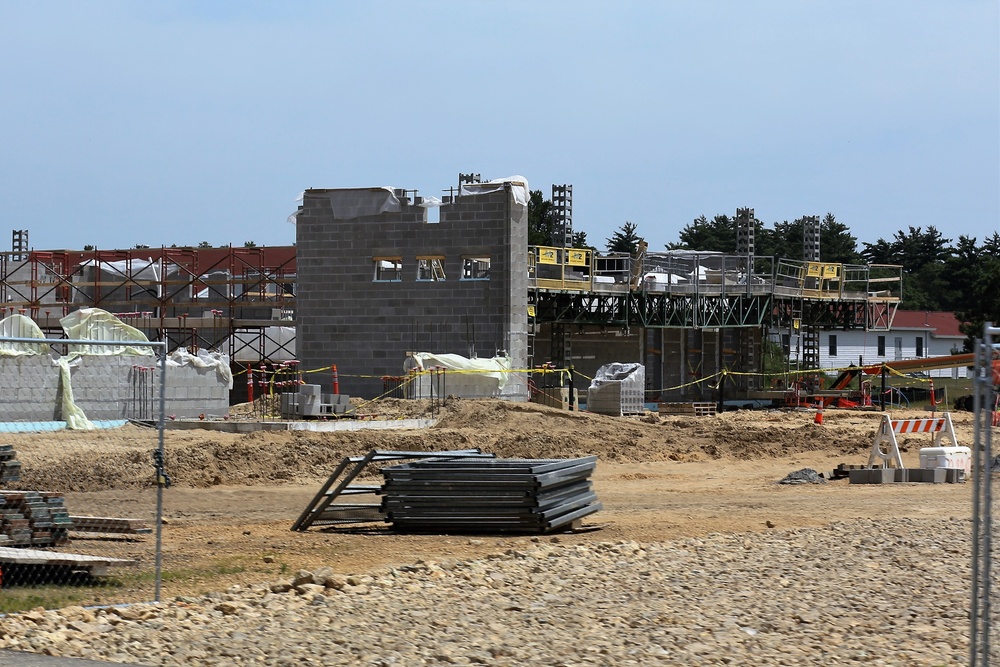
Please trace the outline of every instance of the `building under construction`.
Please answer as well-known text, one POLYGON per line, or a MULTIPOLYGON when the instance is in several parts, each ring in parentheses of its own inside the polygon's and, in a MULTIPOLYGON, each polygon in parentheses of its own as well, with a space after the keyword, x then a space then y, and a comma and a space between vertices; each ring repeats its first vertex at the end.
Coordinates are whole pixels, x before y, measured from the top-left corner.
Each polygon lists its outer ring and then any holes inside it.
MULTIPOLYGON (((573 368, 586 379, 608 362, 640 362, 645 366, 648 400, 689 401, 752 397, 768 392, 761 372, 769 334, 804 371, 819 367, 819 331, 839 329, 889 330, 900 297, 901 267, 823 263, 820 256, 818 218, 807 219, 802 261, 756 256, 752 209, 737 210, 737 254, 645 251, 629 256, 572 248, 572 186, 552 186, 556 246, 528 247, 527 183, 519 177, 483 182, 471 173, 439 198, 421 197, 417 191, 389 188, 309 189, 296 215, 296 246, 257 248, 147 248, 105 251, 29 251, 26 231, 15 231, 12 252, 0 255, 0 301, 8 312, 28 314, 53 339, 63 336, 58 319, 80 307, 100 307, 171 348, 212 349, 227 353, 236 365, 296 359, 304 371, 338 366, 341 392, 372 397, 384 392, 388 378, 400 375, 410 352, 431 352, 485 358, 503 355, 514 370, 523 371, 547 364, 573 368), (726 372, 725 383, 698 381, 726 372)), ((528 384, 513 382, 505 394, 513 398, 527 398, 528 384)), ((333 377, 324 371, 307 379, 330 390, 333 377)))
POLYGON ((819 256, 819 218, 808 220, 802 261, 759 257, 754 252, 754 217, 751 208, 737 211, 737 254, 682 252, 617 255, 572 248, 572 186, 553 186, 557 247, 527 246, 527 183, 517 177, 484 183, 465 175, 440 201, 427 201, 414 190, 385 188, 307 189, 297 217, 298 269, 297 342, 301 360, 308 367, 334 362, 350 376, 369 374, 348 383, 351 392, 375 395, 384 387, 378 376, 396 374, 407 352, 425 350, 489 357, 503 351, 514 369, 530 369, 548 361, 590 377, 607 362, 640 362, 646 366, 647 394, 651 400, 717 400, 724 390, 733 398, 764 396, 768 390, 761 372, 767 332, 788 332, 778 340, 797 346, 800 369, 818 369, 820 329, 888 330, 900 298, 901 267, 823 263, 819 256), (697 380, 726 372, 726 382, 709 385, 697 380), (439 208, 436 220, 427 213, 439 208))

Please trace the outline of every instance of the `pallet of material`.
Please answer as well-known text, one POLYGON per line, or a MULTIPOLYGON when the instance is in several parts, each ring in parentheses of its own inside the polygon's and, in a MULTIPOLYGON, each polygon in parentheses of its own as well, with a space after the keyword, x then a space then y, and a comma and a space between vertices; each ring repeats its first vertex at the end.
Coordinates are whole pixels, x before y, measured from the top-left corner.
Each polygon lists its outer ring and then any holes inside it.
POLYGON ((75 532, 93 533, 106 535, 110 534, 127 535, 149 534, 153 531, 143 519, 125 518, 81 516, 70 516, 71 525, 70 529, 75 532))
POLYGON ((688 403, 680 402, 664 402, 658 404, 658 414, 663 415, 713 416, 717 414, 717 405, 713 402, 692 402, 688 403))
POLYGON ((136 561, 124 559, 68 553, 61 553, 31 549, 0 546, 0 567, 4 564, 57 566, 67 567, 77 570, 86 570, 93 576, 106 576, 110 567, 119 566, 135 565, 136 561))

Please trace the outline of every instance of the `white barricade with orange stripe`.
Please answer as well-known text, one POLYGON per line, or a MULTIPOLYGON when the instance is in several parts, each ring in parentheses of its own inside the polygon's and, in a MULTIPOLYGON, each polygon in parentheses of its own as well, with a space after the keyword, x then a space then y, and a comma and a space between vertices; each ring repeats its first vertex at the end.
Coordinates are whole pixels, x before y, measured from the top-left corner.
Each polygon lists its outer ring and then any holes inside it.
POLYGON ((950 413, 945 412, 941 417, 893 420, 886 414, 882 414, 882 420, 876 435, 867 465, 868 468, 880 467, 885 468, 891 463, 897 468, 902 469, 903 465, 895 434, 933 433, 933 446, 940 446, 942 441, 948 439, 953 447, 958 447, 956 436, 950 413))

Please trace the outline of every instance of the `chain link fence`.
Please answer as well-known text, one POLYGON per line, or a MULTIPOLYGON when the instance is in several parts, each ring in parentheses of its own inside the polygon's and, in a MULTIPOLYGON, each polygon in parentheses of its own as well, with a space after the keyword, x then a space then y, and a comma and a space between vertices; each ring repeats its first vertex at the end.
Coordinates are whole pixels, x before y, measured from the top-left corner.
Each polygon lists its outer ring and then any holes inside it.
POLYGON ((974 409, 975 413, 973 459, 973 519, 972 542, 972 576, 970 618, 970 667, 986 667, 1000 665, 1000 608, 994 593, 1000 591, 999 568, 993 566, 1000 541, 1000 533, 995 518, 1000 508, 995 481, 1000 474, 1000 457, 995 456, 992 440, 993 430, 999 425, 996 417, 997 399, 997 388, 1000 383, 1000 366, 995 359, 997 352, 993 342, 1000 334, 1000 329, 986 323, 983 338, 974 342, 974 409))
POLYGON ((0 614, 40 607, 51 608, 160 600, 162 490, 169 482, 163 470, 163 400, 168 366, 163 343, 108 341, 40 340, 36 338, 0 338, 0 578, 0 614))

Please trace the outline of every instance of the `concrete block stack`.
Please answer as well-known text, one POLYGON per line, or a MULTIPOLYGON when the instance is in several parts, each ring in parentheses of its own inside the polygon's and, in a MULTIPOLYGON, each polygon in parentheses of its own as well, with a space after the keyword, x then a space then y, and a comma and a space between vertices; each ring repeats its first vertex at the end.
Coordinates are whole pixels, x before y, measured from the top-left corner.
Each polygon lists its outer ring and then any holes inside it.
POLYGON ((847 470, 850 484, 880 484, 903 483, 963 483, 966 478, 965 471, 958 468, 858 468, 847 470))
POLYGON ((280 414, 283 419, 297 419, 305 417, 343 417, 352 412, 349 394, 332 394, 322 393, 320 385, 303 384, 299 386, 298 391, 280 394, 280 414))
MULTIPOLYGON (((27 547, 43 547, 60 546, 69 543, 69 532, 72 522, 65 505, 64 495, 59 492, 0 490, 0 546, 27 547)), ((11 444, 0 444, 0 486, 20 479, 21 463, 15 460, 16 454, 11 444)))
POLYGON ((640 414, 644 412, 645 370, 643 365, 630 363, 611 363, 601 367, 588 389, 587 411, 614 416, 629 414, 640 414))
POLYGON ((0 538, 0 546, 29 547, 45 547, 66 545, 69 541, 68 533, 73 523, 65 507, 64 494, 57 492, 19 491, 1 491, 0 496, 0 532, 6 539, 0 538))
POLYGON ((20 480, 21 463, 15 460, 16 454, 11 444, 0 444, 0 485, 20 480))

